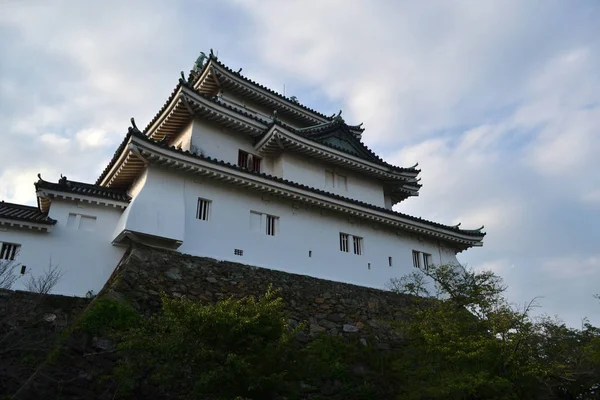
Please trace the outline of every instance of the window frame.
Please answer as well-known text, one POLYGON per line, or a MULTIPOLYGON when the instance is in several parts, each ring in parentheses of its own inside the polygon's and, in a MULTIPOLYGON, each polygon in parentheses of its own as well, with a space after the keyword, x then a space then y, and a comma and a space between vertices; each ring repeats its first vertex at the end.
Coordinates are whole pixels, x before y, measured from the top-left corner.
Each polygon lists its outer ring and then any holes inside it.
POLYGON ((262 158, 254 154, 245 151, 239 148, 238 153, 238 158, 237 165, 241 168, 246 169, 250 171, 260 173, 262 165, 262 158), (251 155, 252 159, 252 164, 250 168, 248 168, 248 160, 251 155))
POLYGON ((21 244, 9 242, 0 242, 0 261, 14 261, 18 254, 21 248, 21 244))
POLYGON ((279 228, 278 225, 279 221, 279 217, 273 215, 265 214, 265 228, 266 226, 265 232, 267 236, 276 236, 278 233, 279 228))
POLYGON ((432 264, 432 255, 428 253, 422 252, 423 262, 423 264, 425 271, 429 271, 429 269, 432 264))
POLYGON ((412 249, 413 265, 414 267, 420 269, 421 269, 421 254, 419 251, 413 250, 412 249))
POLYGON ((339 239, 340 251, 347 253, 349 253, 349 239, 350 235, 346 233, 340 232, 339 235, 339 239))
POLYGON ((196 218, 197 220, 204 221, 210 221, 211 212, 212 208, 212 200, 206 199, 207 198, 198 197, 197 203, 196 218), (204 208, 201 208, 201 204, 203 204, 204 208), (202 219, 200 214, 202 210, 202 215, 202 219))
POLYGON ((364 242, 363 237, 355 236, 353 234, 352 239, 353 237, 352 243, 353 241, 353 251, 355 255, 363 255, 364 251, 364 242))

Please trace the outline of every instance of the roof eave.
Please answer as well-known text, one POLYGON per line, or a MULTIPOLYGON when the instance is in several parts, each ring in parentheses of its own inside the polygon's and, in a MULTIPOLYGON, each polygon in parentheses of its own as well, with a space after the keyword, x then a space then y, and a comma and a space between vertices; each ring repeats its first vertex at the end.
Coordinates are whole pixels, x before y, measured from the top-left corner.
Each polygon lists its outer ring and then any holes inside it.
POLYGON ((341 164, 352 165, 351 169, 359 170, 380 176, 382 179, 393 180, 397 183, 403 182, 407 183, 411 182, 412 176, 400 173, 384 166, 365 160, 361 158, 306 138, 277 125, 272 125, 255 145, 254 147, 257 152, 263 152, 266 148, 274 143, 276 147, 280 148, 288 143, 288 141, 294 142, 295 146, 302 146, 308 150, 313 149, 316 155, 318 153, 324 155, 318 158, 330 160, 334 158, 341 164))
MULTIPOLYGON (((161 147, 147 141, 136 141, 135 145, 138 146, 138 150, 150 162, 155 162, 147 158, 153 155, 157 157, 164 157, 166 161, 159 164, 168 167, 173 167, 179 170, 192 172, 199 167, 215 170, 221 169, 220 173, 232 175, 231 180, 235 181, 241 178, 256 180, 266 179, 268 181, 260 183, 269 186, 273 186, 271 179, 246 171, 240 170, 226 163, 210 159, 199 160, 200 157, 177 149, 161 147), (187 161, 190 165, 184 165, 187 161), (215 165, 223 167, 221 168, 215 167, 215 165), (202 165, 207 163, 211 165, 202 165)), ((389 220, 398 225, 404 226, 407 230, 427 235, 451 242, 457 242, 457 246, 473 246, 482 240, 484 235, 478 236, 471 236, 443 227, 432 226, 423 221, 416 221, 406 220, 396 214, 390 215, 381 211, 366 209, 361 211, 374 217, 372 218, 379 221, 389 220)), ((355 214, 357 210, 351 209, 364 209, 366 205, 335 201, 332 195, 325 192, 321 194, 309 193, 308 198, 320 197, 326 203, 330 204, 330 208, 347 209, 350 213, 355 214)), ((295 192, 289 196, 298 196, 297 190, 291 189, 284 183, 279 183, 284 186, 283 190, 295 192)), ((205 173, 210 176, 214 175, 214 171, 205 173)), ((306 200, 314 204, 315 200, 306 200)), ((305 188, 311 191, 309 187, 305 188)))
POLYGON ((39 222, 34 222, 17 219, 1 217, 0 220, 0 226, 5 226, 17 228, 23 228, 42 231, 45 232, 52 232, 52 227, 56 224, 56 220, 51 220, 52 222, 45 223, 39 222))
MULTIPOLYGON (((256 93, 256 95, 269 100, 271 104, 274 103, 279 105, 280 109, 298 117, 314 122, 321 123, 330 121, 331 119, 306 106, 296 103, 281 95, 268 90, 257 83, 239 74, 233 72, 229 68, 217 61, 210 56, 206 66, 207 71, 212 66, 214 73, 222 75, 220 81, 222 85, 226 85, 227 81, 234 83, 244 88, 249 91, 256 93), (225 82, 222 78, 225 78, 225 82)), ((195 88, 201 80, 201 78, 194 83, 195 88)))

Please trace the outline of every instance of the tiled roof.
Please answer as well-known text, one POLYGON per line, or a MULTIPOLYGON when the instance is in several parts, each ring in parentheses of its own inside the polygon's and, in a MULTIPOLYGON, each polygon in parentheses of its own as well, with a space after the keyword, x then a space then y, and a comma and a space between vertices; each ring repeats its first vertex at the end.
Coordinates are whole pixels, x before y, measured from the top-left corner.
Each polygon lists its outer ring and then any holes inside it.
MULTIPOLYGON (((330 117, 330 122, 317 125, 313 127, 309 127, 300 129, 294 128, 276 119, 274 123, 294 133, 321 144, 349 154, 347 149, 328 143, 318 140, 319 136, 335 131, 343 131, 346 139, 362 150, 363 156, 359 157, 399 172, 410 171, 421 172, 413 168, 399 167, 388 163, 383 160, 352 133, 353 130, 365 130, 356 126, 348 126, 339 116, 332 119, 330 117)), ((263 124, 268 124, 264 120, 242 109, 238 108, 219 100, 213 96, 208 95, 200 92, 185 80, 181 79, 161 108, 147 125, 143 131, 144 134, 148 134, 148 130, 159 118, 173 100, 180 88, 184 86, 191 90, 197 95, 239 114, 257 121, 263 124)), ((98 181, 109 171, 105 170, 98 181)), ((266 133, 272 124, 265 129, 266 133)))
POLYGON ((312 192, 361 206, 367 208, 392 215, 400 217, 416 222, 464 235, 474 237, 474 240, 481 239, 486 235, 480 230, 484 228, 472 230, 467 230, 461 229, 456 226, 450 226, 412 216, 350 198, 331 193, 295 182, 267 174, 255 172, 242 168, 234 164, 190 152, 172 147, 163 142, 159 142, 152 140, 140 133, 134 135, 152 144, 169 150, 175 153, 182 154, 213 163, 214 164, 225 166, 235 170, 239 170, 249 174, 260 176, 267 179, 312 192))
MULTIPOLYGON (((134 131, 133 128, 130 127, 122 142, 120 143, 108 164, 102 172, 99 177, 96 181, 95 185, 100 185, 101 182, 115 164, 123 150, 127 144, 130 138, 134 131)), ((138 130, 135 131, 139 132, 138 136, 145 136, 138 130)), ((132 123, 134 123, 134 118, 131 118, 132 123)))
POLYGON ((35 223, 49 225, 54 225, 57 221, 51 218, 49 218, 47 214, 43 213, 36 207, 17 204, 0 201, 0 219, 5 219, 35 223))
POLYGON ((58 183, 54 183, 42 180, 41 177, 35 184, 36 190, 42 189, 53 190, 61 192, 66 192, 80 195, 100 198, 112 200, 120 202, 128 202, 132 199, 125 191, 117 189, 104 187, 92 184, 66 180, 66 176, 61 178, 58 183))
POLYGON ((346 124, 342 119, 336 119, 329 123, 302 129, 297 129, 278 121, 274 122, 292 132, 305 138, 346 153, 350 154, 347 149, 325 142, 321 139, 331 133, 335 132, 339 132, 343 135, 344 139, 348 141, 361 150, 362 155, 359 155, 359 157, 366 160, 386 167, 392 170, 401 172, 408 171, 420 173, 413 167, 400 167, 387 163, 382 159, 360 140, 350 132, 351 127, 346 124))
MULTIPOLYGON (((295 101, 288 97, 282 95, 277 92, 254 81, 242 75, 238 72, 233 70, 219 61, 215 56, 211 54, 206 61, 204 65, 205 69, 208 65, 210 61, 211 61, 220 67, 244 81, 273 95, 286 102, 293 104, 293 105, 327 120, 332 120, 333 116, 327 116, 313 109, 295 101)), ((194 85, 201 75, 201 73, 198 73, 196 78, 193 80, 192 85, 194 85)))

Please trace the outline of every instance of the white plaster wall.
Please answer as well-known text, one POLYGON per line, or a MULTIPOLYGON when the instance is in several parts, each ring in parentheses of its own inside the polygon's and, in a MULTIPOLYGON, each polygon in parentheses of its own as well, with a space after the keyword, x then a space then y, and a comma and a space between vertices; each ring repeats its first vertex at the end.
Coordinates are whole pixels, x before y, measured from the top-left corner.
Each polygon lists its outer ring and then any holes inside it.
MULTIPOLYGON (((267 118, 270 120, 272 117, 274 109, 268 107, 251 100, 242 97, 230 91, 225 90, 223 93, 222 98, 226 101, 233 103, 233 105, 239 108, 246 108, 247 111, 257 113, 259 118, 267 118)), ((300 125, 296 122, 279 113, 277 117, 282 122, 286 124, 296 128, 304 127, 307 125, 300 125)))
POLYGON ((319 189, 382 207, 385 206, 383 187, 381 183, 376 180, 355 173, 355 172, 332 166, 326 164, 317 160, 289 152, 285 152, 278 157, 276 164, 281 164, 283 178, 319 189), (332 170, 348 178, 346 188, 332 187, 327 185, 325 171, 332 170))
MULTIPOLYGON (((0 241, 20 244, 21 248, 16 261, 27 267, 27 271, 35 276, 39 275, 47 268, 51 259, 53 265, 57 264, 64 275, 52 292, 58 294, 80 296, 84 296, 88 290, 92 290, 96 293, 102 288, 123 255, 125 248, 112 246, 111 241, 114 228, 122 212, 120 208, 93 205, 71 201, 54 200, 51 205, 49 216, 57 221, 50 232, 46 233, 35 230, 26 229, 8 228, 4 231, 0 231, 0 241), (74 213, 97 217, 93 232, 66 228, 69 213, 74 213)), ((19 279, 13 289, 24 289, 24 277, 19 279)))
POLYGON ((193 124, 191 121, 187 126, 180 131, 178 135, 177 135, 172 139, 171 146, 179 148, 185 151, 191 151, 191 141, 193 124))
POLYGON ((184 240, 184 225, 185 213, 183 197, 183 181, 172 173, 156 167, 149 167, 138 181, 134 188, 137 193, 115 226, 112 240, 124 230, 176 240, 184 240))
POLYGON ((352 222, 345 216, 330 212, 321 213, 320 209, 304 207, 295 208, 291 202, 274 199, 266 202, 259 193, 243 191, 233 186, 223 186, 209 180, 183 177, 174 175, 172 179, 184 180, 185 194, 185 239, 178 251, 194 255, 233 261, 348 283, 381 288, 393 277, 401 276, 413 270, 412 250, 430 253, 435 264, 457 262, 454 252, 449 249, 440 249, 436 242, 425 239, 420 240, 409 234, 401 236, 383 229, 376 229, 372 224, 363 222, 352 222), (280 217, 278 235, 269 237, 263 232, 250 231, 250 210, 266 213, 280 217), (354 255, 351 243, 349 253, 341 252, 339 248, 339 232, 364 237, 364 255, 354 255), (209 222, 195 218, 198 197, 212 200, 209 222), (234 256, 234 248, 243 250, 243 256, 234 256), (388 259, 392 256, 392 268, 388 264, 388 259))
MULTIPOLYGON (((193 123, 192 137, 191 144, 205 155, 214 158, 237 165, 238 157, 238 153, 240 149, 252 154, 256 154, 253 144, 253 139, 243 133, 221 127, 215 124, 207 123, 206 121, 196 120, 193 123)), ((263 159, 261 171, 268 174, 274 174, 273 161, 267 157, 263 159)))

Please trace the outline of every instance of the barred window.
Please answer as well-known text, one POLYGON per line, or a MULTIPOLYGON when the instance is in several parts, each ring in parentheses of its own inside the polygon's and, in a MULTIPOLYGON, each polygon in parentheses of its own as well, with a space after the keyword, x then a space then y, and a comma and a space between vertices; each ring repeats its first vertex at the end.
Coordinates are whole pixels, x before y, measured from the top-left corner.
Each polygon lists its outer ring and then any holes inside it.
POLYGON ((242 150, 239 150, 238 155, 238 166, 249 170, 255 172, 260 172, 261 168, 261 158, 252 154, 250 154, 242 150))
POLYGON ((353 236, 354 254, 358 255, 362 255, 363 240, 361 237, 353 236))
POLYGON ((413 264, 415 268, 421 268, 420 258, 420 254, 418 251, 414 251, 414 249, 412 253, 413 257, 413 264))
POLYGON ((423 253, 423 264, 425 271, 428 271, 430 266, 432 265, 432 258, 431 254, 423 253))
POLYGON ((211 201, 206 199, 199 198, 198 201, 196 218, 200 220, 208 221, 209 219, 211 205, 211 201))
POLYGON ((0 249, 0 260, 6 260, 10 261, 14 260, 17 254, 20 247, 20 245, 19 244, 7 243, 2 243, 2 245, 0 249))
POLYGON ((250 211, 250 230, 256 232, 263 232, 270 236, 275 236, 279 234, 279 217, 258 212, 254 211, 250 211))
POLYGON ((348 252, 349 251, 348 247, 349 235, 344 233, 340 233, 340 251, 344 252, 348 252))
POLYGON ((266 234, 271 236, 275 236, 278 217, 273 216, 269 215, 266 215, 266 234))

